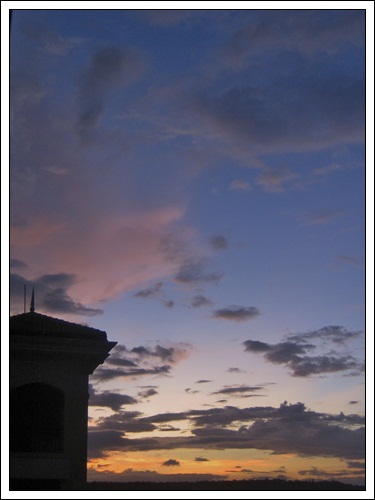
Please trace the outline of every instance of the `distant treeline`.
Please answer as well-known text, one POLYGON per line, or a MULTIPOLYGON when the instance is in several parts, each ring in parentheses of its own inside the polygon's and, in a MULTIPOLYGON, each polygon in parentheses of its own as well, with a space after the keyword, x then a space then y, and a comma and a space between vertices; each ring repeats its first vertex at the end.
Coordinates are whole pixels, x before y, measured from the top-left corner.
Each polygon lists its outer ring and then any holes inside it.
POLYGON ((336 481, 318 481, 312 480, 308 481, 275 479, 254 479, 254 480, 210 481, 161 482, 90 482, 86 485, 88 490, 99 490, 106 491, 111 490, 134 491, 183 491, 196 490, 207 491, 230 490, 257 491, 314 491, 318 490, 323 491, 366 491, 365 486, 347 484, 336 481))

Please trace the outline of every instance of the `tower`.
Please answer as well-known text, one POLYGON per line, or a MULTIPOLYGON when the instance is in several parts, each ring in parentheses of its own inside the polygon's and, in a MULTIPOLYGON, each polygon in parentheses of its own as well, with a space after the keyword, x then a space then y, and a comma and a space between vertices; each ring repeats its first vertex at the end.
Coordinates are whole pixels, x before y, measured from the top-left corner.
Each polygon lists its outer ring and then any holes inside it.
POLYGON ((10 317, 10 417, 10 490, 80 490, 85 488, 87 461, 88 383, 90 375, 98 365, 103 363, 116 343, 108 341, 106 332, 41 314, 35 313, 34 294, 29 312, 10 317))

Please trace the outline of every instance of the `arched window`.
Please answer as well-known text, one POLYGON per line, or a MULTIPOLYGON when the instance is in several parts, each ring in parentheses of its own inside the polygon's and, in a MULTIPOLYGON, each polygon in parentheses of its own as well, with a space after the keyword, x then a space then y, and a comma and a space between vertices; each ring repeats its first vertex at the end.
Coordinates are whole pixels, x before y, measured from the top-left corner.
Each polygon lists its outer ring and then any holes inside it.
POLYGON ((64 395, 63 391, 53 386, 41 383, 29 383, 10 391, 10 452, 63 452, 64 425, 64 395))

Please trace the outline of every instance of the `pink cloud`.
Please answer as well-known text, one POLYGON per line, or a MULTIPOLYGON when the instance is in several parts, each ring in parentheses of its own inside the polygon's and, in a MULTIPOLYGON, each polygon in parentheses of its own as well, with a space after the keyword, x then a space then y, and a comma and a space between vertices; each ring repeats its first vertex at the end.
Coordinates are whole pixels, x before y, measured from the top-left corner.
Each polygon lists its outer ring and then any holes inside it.
POLYGON ((106 213, 99 215, 97 210, 87 221, 81 215, 76 219, 54 222, 42 217, 27 225, 12 229, 12 247, 16 256, 26 262, 34 276, 50 273, 68 273, 76 275, 77 279, 71 290, 72 296, 84 303, 95 303, 109 299, 151 280, 160 278, 172 273, 176 262, 167 258, 161 242, 166 235, 173 233, 175 239, 182 241, 192 234, 188 228, 178 228, 174 225, 180 221, 185 211, 175 206, 169 206, 163 208, 140 212, 125 213, 113 215, 106 213), (30 246, 32 250, 29 255, 30 246))

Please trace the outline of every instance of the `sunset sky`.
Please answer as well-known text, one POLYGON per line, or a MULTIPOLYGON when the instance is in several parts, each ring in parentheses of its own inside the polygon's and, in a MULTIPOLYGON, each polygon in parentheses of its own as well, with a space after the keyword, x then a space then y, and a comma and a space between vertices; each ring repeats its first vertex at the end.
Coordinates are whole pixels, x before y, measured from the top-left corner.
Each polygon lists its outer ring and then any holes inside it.
POLYGON ((202 9, 197 1, 198 10, 142 9, 101 9, 60 9, 55 6, 71 2, 43 2, 54 10, 14 10, 12 20, 10 46, 10 314, 23 313, 23 291, 26 284, 29 304, 33 285, 37 312, 107 331, 108 339, 118 342, 107 361, 90 376, 88 480, 120 481, 141 480, 249 479, 253 478, 328 479, 363 484, 365 457, 365 363, 366 109, 366 13, 373 23, 373 2, 348 2, 349 10, 202 9))

